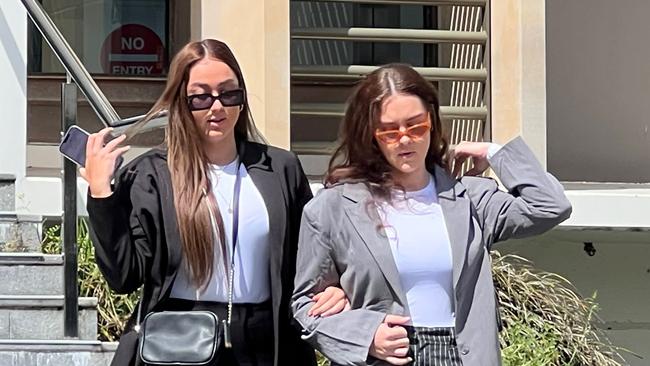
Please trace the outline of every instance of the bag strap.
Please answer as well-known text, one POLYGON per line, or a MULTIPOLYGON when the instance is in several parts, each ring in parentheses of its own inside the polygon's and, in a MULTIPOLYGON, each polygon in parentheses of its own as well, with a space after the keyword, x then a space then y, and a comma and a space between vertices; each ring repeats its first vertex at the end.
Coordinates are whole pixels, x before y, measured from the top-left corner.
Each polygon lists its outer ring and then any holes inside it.
MULTIPOLYGON (((239 209, 241 185, 241 176, 240 172, 241 166, 241 160, 236 165, 236 177, 233 195, 233 207, 232 242, 231 258, 228 279, 228 302, 227 319, 222 320, 224 332, 224 344, 226 348, 232 348, 230 333, 230 328, 232 316, 234 285, 234 273, 235 260, 234 262, 236 248, 238 241, 239 209)), ((209 205, 208 206, 212 225, 213 235, 218 239, 218 234, 216 228, 216 218, 209 205)))
MULTIPOLYGON (((223 320, 226 333, 225 339, 227 346, 230 342, 229 329, 232 317, 234 278, 234 266, 235 250, 238 243, 239 206, 241 186, 241 176, 240 171, 242 163, 239 158, 236 167, 236 177, 233 195, 233 214, 232 237, 232 246, 230 268, 228 282, 228 309, 227 320, 223 320)), ((140 292, 140 299, 137 312, 135 330, 138 334, 141 328, 142 308, 145 286, 147 285, 145 280, 140 292)), ((210 217, 212 233, 215 240, 219 237, 217 231, 216 218, 209 204, 208 209, 210 217)), ((208 194, 204 190, 204 194, 208 194)))

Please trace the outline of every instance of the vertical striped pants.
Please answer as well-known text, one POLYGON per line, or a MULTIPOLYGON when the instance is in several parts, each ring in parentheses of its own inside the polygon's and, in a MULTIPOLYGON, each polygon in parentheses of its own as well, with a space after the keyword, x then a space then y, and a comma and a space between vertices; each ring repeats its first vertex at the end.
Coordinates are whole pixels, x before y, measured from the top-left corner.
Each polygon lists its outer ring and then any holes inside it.
POLYGON ((413 358, 412 366, 462 366, 462 363, 455 339, 455 333, 454 328, 437 328, 415 327, 406 326, 410 343, 409 356, 413 358))

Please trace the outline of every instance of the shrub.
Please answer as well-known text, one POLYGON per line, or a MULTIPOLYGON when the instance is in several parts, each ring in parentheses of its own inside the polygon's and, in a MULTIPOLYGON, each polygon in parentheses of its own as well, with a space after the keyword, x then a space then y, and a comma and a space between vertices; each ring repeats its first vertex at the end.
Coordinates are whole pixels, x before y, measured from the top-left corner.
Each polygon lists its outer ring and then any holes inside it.
POLYGON ((596 315, 597 307, 595 296, 584 299, 579 296, 570 282, 557 274, 535 270, 530 261, 515 255, 501 255, 497 252, 493 252, 493 276, 500 304, 501 315, 504 325, 504 330, 501 334, 501 343, 505 365, 550 365, 575 365, 618 366, 623 361, 617 350, 607 339, 603 332, 593 325, 599 320, 596 315))
MULTIPOLYGON (((78 284, 80 297, 98 297, 98 319, 99 341, 117 341, 123 330, 127 320, 134 309, 140 293, 136 292, 129 295, 117 294, 109 288, 97 266, 94 249, 88 233, 88 225, 84 219, 79 219, 78 224, 77 240, 78 250, 78 284)), ((61 243, 60 226, 53 226, 45 231, 43 240, 42 251, 47 254, 56 254, 61 253, 61 243)))
MULTIPOLYGON (((529 260, 513 255, 503 255, 493 252, 493 274, 504 326, 500 339, 505 366, 550 366, 569 365, 620 366, 622 361, 617 348, 611 345, 602 332, 592 324, 600 319, 596 316, 597 305, 593 297, 584 299, 579 296, 569 281, 555 274, 534 270, 529 260)), ((134 310, 139 293, 124 295, 116 294, 109 288, 96 264, 94 250, 89 236, 87 222, 80 218, 78 228, 78 276, 80 297, 98 297, 98 313, 99 339, 103 341, 117 341, 130 315, 134 310)), ((45 231, 42 248, 44 253, 53 254, 61 252, 60 226, 54 226, 45 231)), ((319 354, 319 366, 329 365, 328 361, 319 354)))

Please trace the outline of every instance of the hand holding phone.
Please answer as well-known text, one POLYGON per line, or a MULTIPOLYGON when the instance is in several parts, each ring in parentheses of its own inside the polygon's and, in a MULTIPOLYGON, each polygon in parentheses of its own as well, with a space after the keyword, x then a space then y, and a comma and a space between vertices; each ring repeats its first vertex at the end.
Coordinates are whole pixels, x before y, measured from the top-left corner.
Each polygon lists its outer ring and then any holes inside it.
POLYGON ((81 167, 85 167, 86 150, 86 146, 89 134, 88 132, 73 124, 65 133, 59 146, 59 150, 62 155, 81 167))
POLYGON ((121 163, 123 154, 129 150, 130 146, 118 146, 125 140, 126 136, 122 135, 107 142, 111 128, 106 128, 97 133, 89 134, 77 127, 73 128, 71 127, 66 134, 67 140, 65 136, 60 147, 62 154, 75 162, 82 167, 79 174, 88 182, 91 196, 98 198, 111 196, 112 192, 110 183, 116 169, 121 163))

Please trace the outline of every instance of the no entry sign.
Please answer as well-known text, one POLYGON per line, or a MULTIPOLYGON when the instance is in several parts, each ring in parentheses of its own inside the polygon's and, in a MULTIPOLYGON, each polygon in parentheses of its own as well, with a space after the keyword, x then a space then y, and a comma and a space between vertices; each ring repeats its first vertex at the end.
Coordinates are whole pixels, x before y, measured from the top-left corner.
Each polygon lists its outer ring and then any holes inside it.
POLYGON ((158 75, 162 74, 164 67, 164 47, 161 40, 155 32, 145 26, 138 24, 126 24, 116 29, 108 35, 102 46, 101 55, 101 59, 102 67, 106 73, 111 74, 136 75, 158 75))

